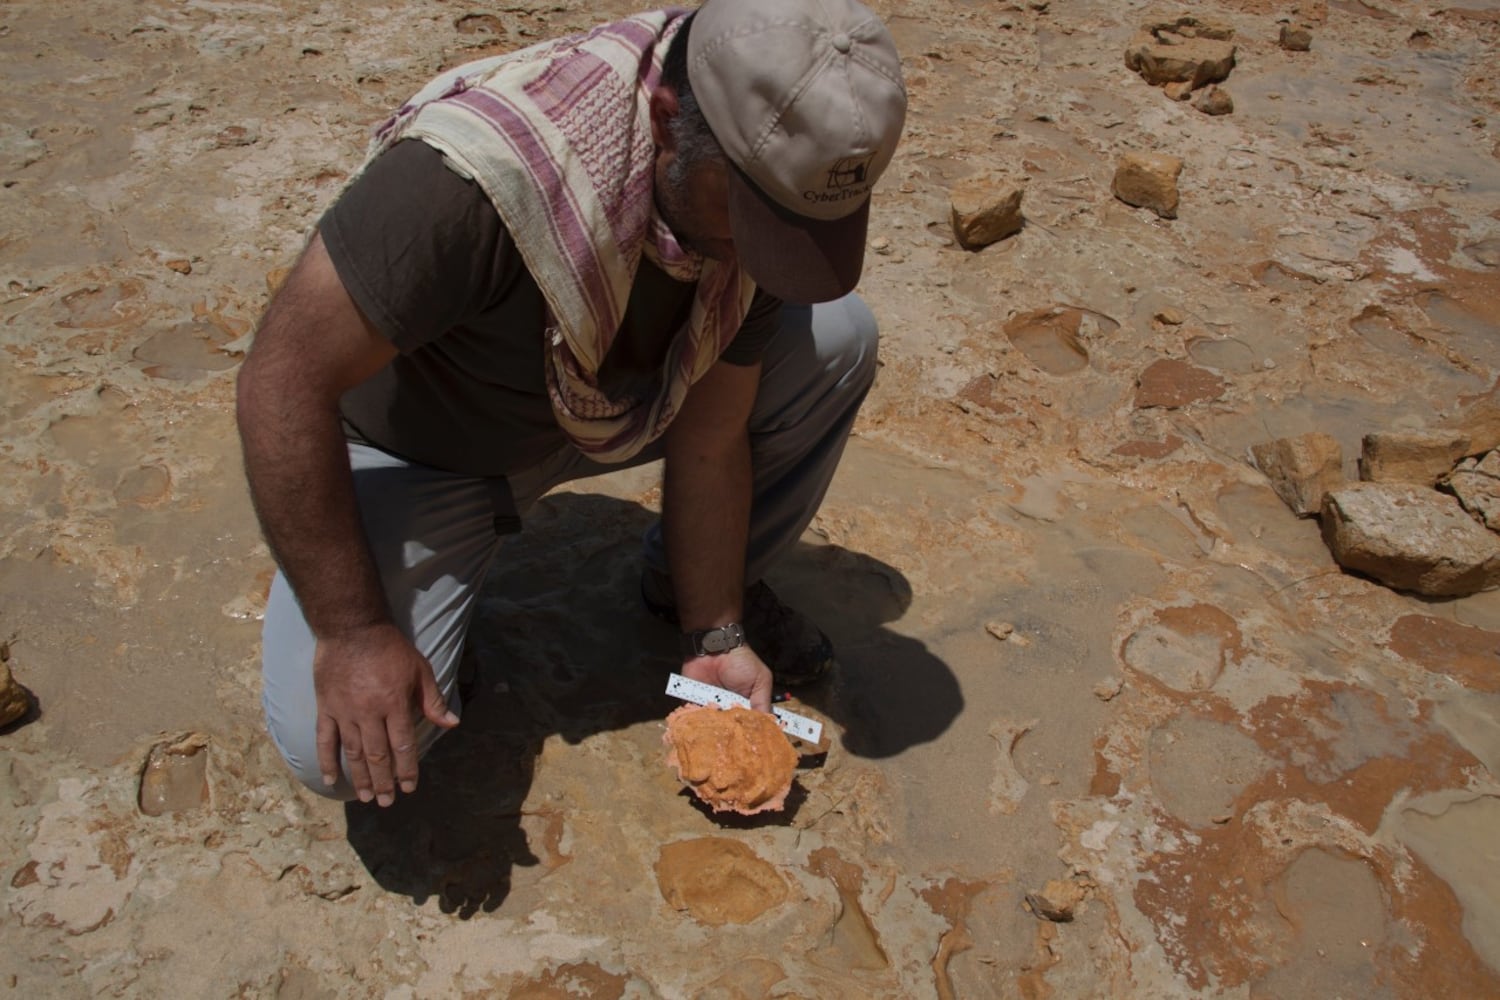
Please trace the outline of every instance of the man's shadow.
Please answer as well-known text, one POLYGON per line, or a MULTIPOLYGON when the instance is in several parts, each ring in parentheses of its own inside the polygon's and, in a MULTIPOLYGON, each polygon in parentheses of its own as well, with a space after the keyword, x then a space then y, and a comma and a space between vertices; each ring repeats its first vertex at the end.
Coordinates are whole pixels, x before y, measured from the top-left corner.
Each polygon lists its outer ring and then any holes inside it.
MULTIPOLYGON (((458 728, 437 743, 422 763, 419 790, 386 809, 351 802, 346 808, 349 841, 380 886, 423 903, 436 896, 443 911, 468 916, 497 909, 510 890, 514 870, 561 863, 553 851, 563 817, 525 805, 538 755, 549 734, 575 745, 591 735, 663 718, 680 703, 664 694, 666 678, 679 662, 676 630, 651 618, 639 598, 640 536, 654 516, 637 504, 602 495, 561 493, 542 499, 529 514, 524 533, 506 540, 488 577, 469 634, 466 654, 478 670, 458 728)), ((911 587, 896 568, 837 546, 798 543, 768 577, 783 600, 811 616, 835 642, 838 668, 833 679, 795 693, 840 726, 842 748, 860 758, 885 758, 939 737, 962 709, 962 696, 952 671, 917 641, 884 627, 900 618, 911 604, 911 587)), ((787 822, 784 812, 756 822, 787 822)))

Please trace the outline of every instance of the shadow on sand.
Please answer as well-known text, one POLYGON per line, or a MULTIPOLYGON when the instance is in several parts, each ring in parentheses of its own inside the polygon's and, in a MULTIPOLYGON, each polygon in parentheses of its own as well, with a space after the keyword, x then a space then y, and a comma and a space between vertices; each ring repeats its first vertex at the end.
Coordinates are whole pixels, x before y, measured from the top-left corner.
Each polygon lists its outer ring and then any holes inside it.
MULTIPOLYGON (((533 848, 559 836, 561 816, 523 809, 544 739, 555 733, 573 745, 592 735, 664 718, 678 703, 661 692, 677 661, 677 633, 646 613, 638 597, 639 537, 655 516, 637 504, 601 495, 563 493, 544 498, 529 515, 525 532, 506 541, 490 574, 467 641, 478 675, 460 727, 439 741, 423 762, 420 787, 386 810, 351 802, 346 808, 349 841, 379 885, 421 904, 436 896, 443 911, 466 917, 498 908, 510 891, 513 870, 545 863, 533 848)), ((884 758, 939 737, 963 707, 953 672, 919 642, 883 627, 901 618, 911 603, 910 586, 897 569, 837 546, 799 543, 769 576, 782 598, 812 616, 834 639, 839 663, 834 679, 796 694, 839 724, 844 750, 861 758, 884 758)), ((783 814, 715 821, 727 828, 790 823, 800 801, 794 797, 783 814)))

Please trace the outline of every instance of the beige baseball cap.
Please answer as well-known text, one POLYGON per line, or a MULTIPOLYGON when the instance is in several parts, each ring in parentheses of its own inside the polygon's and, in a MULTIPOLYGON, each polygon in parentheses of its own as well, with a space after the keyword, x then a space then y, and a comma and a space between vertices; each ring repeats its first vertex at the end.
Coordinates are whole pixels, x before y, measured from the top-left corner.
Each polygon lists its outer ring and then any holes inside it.
POLYGON ((832 300, 854 289, 862 270, 871 189, 892 159, 902 131, 907 102, 898 53, 888 30, 871 10, 855 0, 706 0, 695 16, 688 41, 688 79, 706 120, 731 162, 729 189, 730 224, 741 264, 762 288, 788 301, 806 303, 832 300))

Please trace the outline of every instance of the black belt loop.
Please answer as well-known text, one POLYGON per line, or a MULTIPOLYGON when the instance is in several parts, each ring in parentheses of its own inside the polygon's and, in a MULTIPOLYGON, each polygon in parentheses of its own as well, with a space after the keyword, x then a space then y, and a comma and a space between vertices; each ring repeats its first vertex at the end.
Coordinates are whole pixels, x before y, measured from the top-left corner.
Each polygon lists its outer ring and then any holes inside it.
POLYGON ((493 530, 497 536, 516 534, 522 530, 522 519, 517 509, 512 491, 506 478, 502 476, 486 478, 493 514, 493 530))

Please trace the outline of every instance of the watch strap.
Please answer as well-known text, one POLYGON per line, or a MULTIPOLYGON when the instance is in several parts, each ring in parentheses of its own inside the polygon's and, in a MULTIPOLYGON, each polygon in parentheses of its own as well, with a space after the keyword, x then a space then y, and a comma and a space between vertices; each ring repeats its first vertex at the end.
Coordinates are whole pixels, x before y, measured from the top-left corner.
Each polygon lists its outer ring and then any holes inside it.
POLYGON ((748 644, 743 627, 738 623, 730 623, 709 629, 685 633, 682 638, 684 655, 699 656, 719 655, 748 644))

